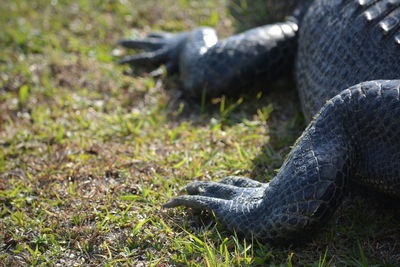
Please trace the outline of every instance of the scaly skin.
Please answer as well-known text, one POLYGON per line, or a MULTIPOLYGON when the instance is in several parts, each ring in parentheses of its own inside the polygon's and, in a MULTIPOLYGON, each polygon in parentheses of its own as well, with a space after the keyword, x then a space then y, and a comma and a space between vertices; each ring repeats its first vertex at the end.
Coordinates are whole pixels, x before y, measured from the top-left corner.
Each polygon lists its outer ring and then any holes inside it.
MULTIPOLYGON (((122 61, 132 63, 166 63, 178 69, 185 91, 198 95, 204 91, 209 95, 234 92, 244 87, 253 80, 270 80, 278 78, 284 70, 294 69, 304 114, 311 122, 297 142, 275 178, 269 183, 259 183, 243 177, 229 177, 219 182, 195 182, 187 186, 188 195, 180 196, 167 203, 166 207, 186 206, 198 209, 212 210, 221 221, 231 229, 248 236, 252 235, 274 241, 289 241, 298 240, 314 231, 332 215, 339 204, 351 180, 392 196, 400 197, 400 99, 400 0, 316 0, 302 1, 292 17, 282 23, 260 27, 218 42, 215 33, 210 29, 200 29, 176 35, 144 41, 155 41, 159 46, 153 54, 138 55, 122 61)), ((130 40, 134 43, 141 40, 130 40)))

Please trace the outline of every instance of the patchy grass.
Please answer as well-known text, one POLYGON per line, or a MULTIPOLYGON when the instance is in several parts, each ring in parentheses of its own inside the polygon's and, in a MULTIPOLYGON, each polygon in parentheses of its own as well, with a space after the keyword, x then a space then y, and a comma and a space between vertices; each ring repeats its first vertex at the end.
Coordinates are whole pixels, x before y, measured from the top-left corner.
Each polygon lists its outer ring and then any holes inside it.
POLYGON ((315 239, 302 247, 274 247, 256 240, 243 240, 228 232, 208 216, 197 216, 184 209, 164 210, 159 207, 178 193, 184 185, 193 180, 217 180, 229 175, 244 175, 263 181, 271 179, 304 126, 294 91, 285 90, 279 85, 258 88, 256 93, 235 98, 223 97, 202 101, 181 98, 173 78, 153 77, 139 71, 132 76, 129 69, 114 64, 115 43, 121 36, 142 35, 153 30, 180 31, 203 25, 215 26, 225 37, 235 30, 224 0, 196 1, 155 1, 121 0, 65 1, 61 0, 43 1, 13 0, 0 5, 0 128, 0 262, 6 265, 108 265, 165 266, 174 265, 205 266, 298 265, 321 266, 344 265, 348 266, 397 265, 400 261, 398 222, 393 211, 360 197, 350 199, 315 239), (257 91, 271 91, 267 95, 257 91))

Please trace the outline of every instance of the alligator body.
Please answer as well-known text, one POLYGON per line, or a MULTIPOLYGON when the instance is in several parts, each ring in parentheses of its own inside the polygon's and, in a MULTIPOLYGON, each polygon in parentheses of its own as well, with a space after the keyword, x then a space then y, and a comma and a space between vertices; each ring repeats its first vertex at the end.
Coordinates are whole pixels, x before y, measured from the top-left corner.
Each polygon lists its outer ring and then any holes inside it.
POLYGON ((164 206, 169 207, 183 206, 212 210, 220 220, 231 229, 248 236, 252 235, 270 240, 290 241, 309 234, 330 217, 341 202, 351 180, 392 196, 400 197, 400 99, 400 0, 343 0, 276 1, 290 6, 296 3, 297 8, 288 19, 282 22, 256 28, 220 41, 211 28, 201 28, 175 35, 161 33, 149 35, 147 39, 128 39, 120 41, 125 47, 144 48, 149 52, 124 58, 121 63, 144 64, 166 64, 169 71, 179 71, 184 89, 188 94, 201 95, 204 91, 209 95, 236 92, 256 80, 275 80, 290 69, 294 71, 304 115, 310 123, 295 145, 274 179, 267 183, 261 183, 242 177, 228 177, 219 182, 193 182, 186 187, 188 195, 178 196, 164 206))

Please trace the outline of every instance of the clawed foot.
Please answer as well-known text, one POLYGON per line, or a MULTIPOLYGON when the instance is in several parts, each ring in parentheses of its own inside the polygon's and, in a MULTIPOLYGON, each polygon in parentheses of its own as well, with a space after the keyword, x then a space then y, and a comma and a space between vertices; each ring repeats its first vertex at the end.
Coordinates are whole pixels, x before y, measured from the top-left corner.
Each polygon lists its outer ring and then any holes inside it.
POLYGON ((135 49, 143 49, 145 52, 134 55, 124 57, 118 62, 121 64, 126 64, 148 66, 156 68, 161 64, 165 64, 167 69, 168 73, 176 72, 178 68, 179 52, 184 44, 189 33, 186 32, 175 34, 161 32, 159 33, 150 33, 144 38, 139 38, 123 39, 118 42, 118 44, 126 48, 135 49))
POLYGON ((199 210, 209 210, 214 212, 218 219, 230 228, 246 234, 251 227, 249 222, 253 216, 257 216, 260 204, 263 198, 264 192, 268 185, 247 178, 239 177, 228 177, 218 182, 195 182, 191 183, 184 188, 189 195, 179 196, 165 204, 164 207, 169 208, 180 206, 190 207, 199 210))

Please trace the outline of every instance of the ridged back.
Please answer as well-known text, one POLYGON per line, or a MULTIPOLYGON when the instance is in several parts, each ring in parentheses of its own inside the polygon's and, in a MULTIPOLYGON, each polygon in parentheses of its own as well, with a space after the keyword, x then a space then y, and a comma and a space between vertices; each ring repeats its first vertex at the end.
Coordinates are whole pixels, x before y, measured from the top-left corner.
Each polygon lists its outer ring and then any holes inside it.
POLYGON ((315 0, 306 13, 301 24, 299 35, 299 42, 296 65, 296 73, 299 93, 304 113, 309 121, 326 101, 343 90, 360 82, 382 79, 400 79, 400 0, 315 0))

